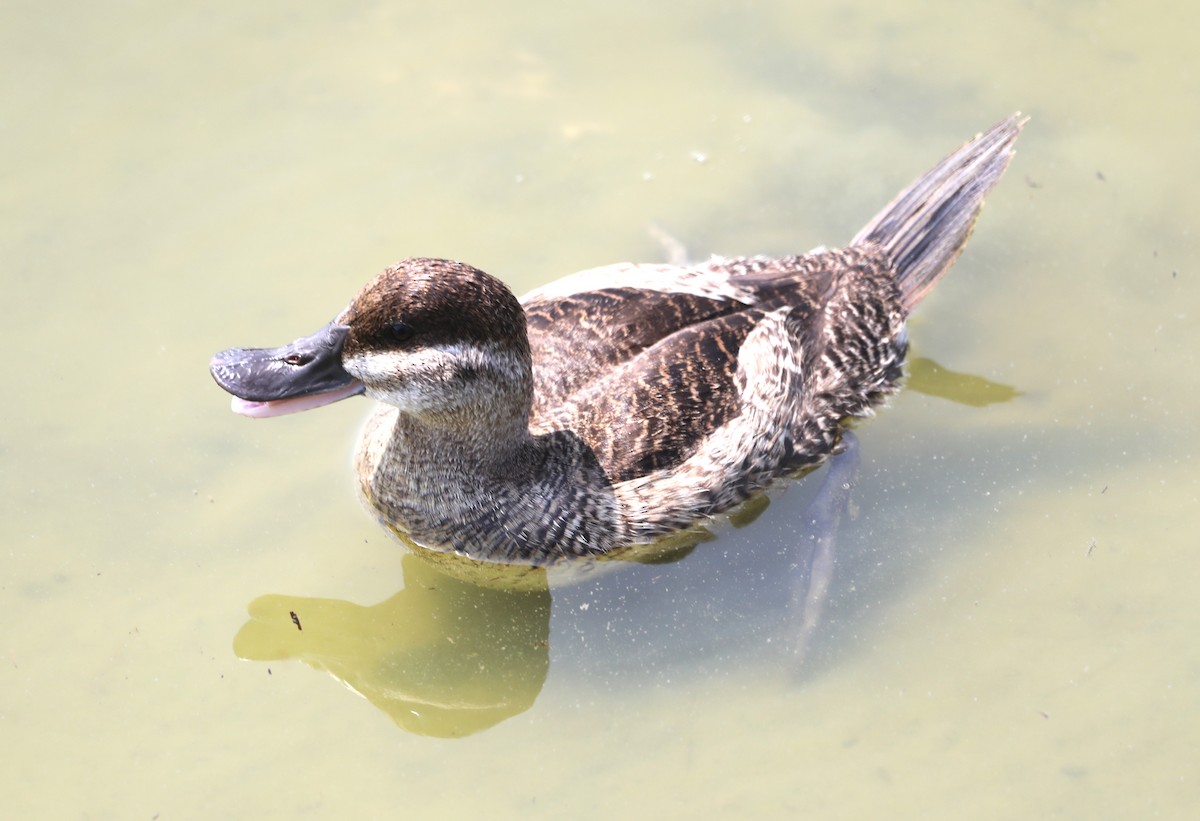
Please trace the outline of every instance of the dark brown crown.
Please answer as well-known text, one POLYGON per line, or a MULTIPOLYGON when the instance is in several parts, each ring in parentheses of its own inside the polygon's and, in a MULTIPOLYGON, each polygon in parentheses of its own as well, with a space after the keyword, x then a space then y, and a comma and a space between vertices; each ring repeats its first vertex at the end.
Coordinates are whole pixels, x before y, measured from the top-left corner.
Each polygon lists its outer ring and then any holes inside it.
POLYGON ((494 344, 515 349, 529 356, 525 314, 518 300, 503 282, 464 263, 441 259, 413 258, 401 261, 388 268, 367 284, 337 321, 350 327, 344 354, 351 355, 365 350, 402 346, 421 347, 459 343, 494 344))

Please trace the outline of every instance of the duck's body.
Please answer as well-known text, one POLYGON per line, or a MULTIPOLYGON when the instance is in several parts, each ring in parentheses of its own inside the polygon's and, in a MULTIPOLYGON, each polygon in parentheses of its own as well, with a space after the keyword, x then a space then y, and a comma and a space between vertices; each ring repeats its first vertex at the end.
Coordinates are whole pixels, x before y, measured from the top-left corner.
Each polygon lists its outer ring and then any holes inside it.
MULTIPOLYGON (((455 262, 409 259, 380 277, 419 286, 405 302, 423 304, 422 290, 471 292, 471 302, 484 308, 476 318, 456 307, 458 327, 501 317, 518 327, 523 306, 530 355, 488 342, 468 354, 459 341, 451 390, 442 385, 431 392, 470 394, 473 380, 490 385, 452 414, 407 413, 385 400, 367 426, 356 462, 363 495, 381 516, 423 545, 440 545, 485 560, 542 564, 564 557, 603 553, 633 543, 649 543, 735 505, 777 477, 815 463, 833 449, 840 419, 863 413, 874 399, 896 386, 904 351, 901 298, 881 253, 849 250, 788 259, 716 259, 693 268, 624 266, 577 275, 580 285, 601 277, 613 287, 573 292, 570 279, 528 296, 518 305, 498 281, 455 262), (712 286, 705 295, 672 288, 687 276, 712 286), (492 370, 496 378, 459 377, 465 362, 480 370, 492 370), (491 385, 520 386, 497 395, 491 385), (643 287, 658 278, 663 290, 643 287)), ((354 351, 352 331, 345 368, 364 380, 354 351)), ((442 319, 423 318, 428 328, 442 319)))
POLYGON ((717 258, 692 266, 620 265, 586 271, 553 283, 518 301, 502 282, 460 262, 408 259, 380 274, 328 328, 279 350, 227 350, 213 360, 212 375, 235 396, 235 411, 264 417, 364 392, 383 403, 366 426, 355 462, 363 496, 387 526, 423 547, 492 562, 546 565, 564 557, 608 554, 630 545, 649 544, 730 509, 776 479, 817 463, 835 449, 843 420, 864 414, 897 386, 906 349, 904 324, 907 313, 952 263, 965 242, 984 195, 1004 171, 1022 123, 1015 116, 963 147, 911 186, 861 232, 847 249, 783 258, 717 258))

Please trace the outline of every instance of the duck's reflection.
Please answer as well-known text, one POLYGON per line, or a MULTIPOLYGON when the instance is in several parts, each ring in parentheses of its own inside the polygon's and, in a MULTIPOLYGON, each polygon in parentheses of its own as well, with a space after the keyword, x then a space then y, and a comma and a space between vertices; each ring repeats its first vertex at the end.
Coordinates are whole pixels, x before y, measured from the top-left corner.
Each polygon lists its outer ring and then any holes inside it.
POLYGON ((941 398, 960 404, 975 407, 983 407, 994 404, 1009 402, 1021 395, 1020 391, 1011 386, 991 381, 981 376, 949 370, 929 358, 909 356, 908 360, 906 389, 927 395, 941 398))
POLYGON ((450 578, 413 555, 403 557, 405 588, 384 602, 366 607, 339 600, 267 595, 254 600, 249 606, 250 618, 234 638, 234 652, 247 660, 299 659, 311 667, 328 672, 389 715, 402 729, 425 736, 458 737, 478 732, 529 709, 542 689, 549 665, 550 592, 544 582, 521 591, 491 590, 450 578))

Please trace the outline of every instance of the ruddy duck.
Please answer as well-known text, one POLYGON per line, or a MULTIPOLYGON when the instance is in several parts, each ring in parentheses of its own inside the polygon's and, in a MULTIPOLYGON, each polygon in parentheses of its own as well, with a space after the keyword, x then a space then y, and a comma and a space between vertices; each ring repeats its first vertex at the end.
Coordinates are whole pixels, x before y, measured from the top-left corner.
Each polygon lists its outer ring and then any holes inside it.
POLYGON ((546 285, 518 300, 500 280, 459 261, 409 258, 388 268, 367 284, 349 306, 317 333, 276 349, 230 349, 214 356, 210 372, 241 414, 262 418, 306 409, 363 393, 380 403, 362 435, 355 463, 363 497, 387 527, 424 549, 483 561, 543 566, 571 557, 600 556, 659 541, 733 508, 778 479, 815 465, 836 449, 844 421, 864 414, 899 385, 906 351, 905 319, 960 254, 986 195, 1007 168, 1024 119, 1016 114, 964 145, 903 191, 843 248, 781 258, 715 258, 693 265, 621 264, 587 270, 546 285))

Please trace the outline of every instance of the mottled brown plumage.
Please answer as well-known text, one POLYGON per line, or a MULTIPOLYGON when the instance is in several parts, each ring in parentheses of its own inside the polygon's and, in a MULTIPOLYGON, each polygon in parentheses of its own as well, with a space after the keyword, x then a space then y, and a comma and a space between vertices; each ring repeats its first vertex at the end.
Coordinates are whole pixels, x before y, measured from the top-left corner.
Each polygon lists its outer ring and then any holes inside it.
POLYGON ((547 285, 518 301, 502 282, 460 262, 407 259, 379 274, 327 329, 279 350, 237 349, 217 354, 211 369, 216 380, 236 396, 234 409, 249 415, 270 415, 363 391, 383 403, 365 428, 356 463, 363 498, 389 528, 421 548, 494 562, 546 565, 565 557, 596 556, 654 542, 730 509, 778 478, 819 462, 835 448, 844 419, 865 414, 898 384, 906 348, 904 319, 960 253, 984 198, 1006 168, 1023 122, 1015 115, 964 146, 911 185, 863 229, 848 248, 782 258, 716 258, 694 265, 618 265, 585 271, 547 285))

